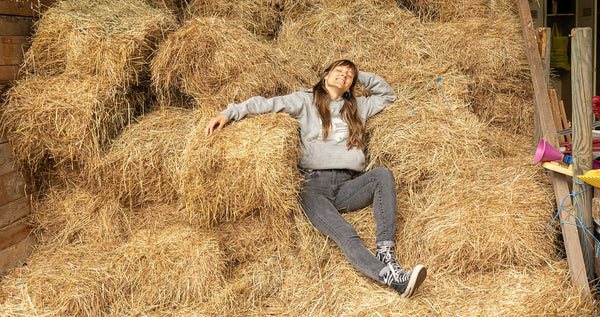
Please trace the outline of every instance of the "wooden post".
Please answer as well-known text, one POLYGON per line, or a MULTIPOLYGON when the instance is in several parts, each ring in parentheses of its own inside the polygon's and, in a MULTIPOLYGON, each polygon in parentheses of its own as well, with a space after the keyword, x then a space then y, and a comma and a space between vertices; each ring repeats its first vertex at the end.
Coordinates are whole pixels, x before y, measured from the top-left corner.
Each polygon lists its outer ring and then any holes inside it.
MULTIPOLYGON (((576 223, 593 232, 594 228, 592 213, 592 206, 593 190, 584 190, 590 186, 579 179, 577 175, 582 175, 592 168, 592 139, 591 135, 593 116, 592 110, 593 82, 592 45, 593 41, 591 28, 574 28, 571 32, 571 64, 573 125, 572 129, 573 149, 573 193, 579 193, 575 198, 578 203, 579 210, 575 210, 575 214, 580 218, 581 223, 576 223)), ((579 228, 579 235, 586 267, 589 278, 592 278, 591 273, 592 262, 595 254, 592 236, 588 235, 583 228, 579 228)))
MULTIPOLYGON (((536 40, 538 44, 538 50, 543 68, 546 87, 549 88, 550 64, 551 40, 549 36, 550 32, 550 28, 545 27, 541 27, 536 30, 536 40)), ((539 118, 534 116, 533 137, 533 149, 535 149, 543 135, 540 127, 539 118)))
MULTIPOLYGON (((551 112, 551 106, 547 86, 545 82, 541 59, 537 49, 537 44, 535 39, 533 25, 528 0, 517 0, 520 19, 530 70, 534 92, 535 117, 539 118, 540 129, 549 144, 558 148, 558 144, 556 132, 551 112)), ((568 225, 563 225, 563 223, 573 223, 573 216, 563 210, 559 210, 559 214, 566 255, 572 282, 580 288, 583 296, 589 297, 590 291, 583 261, 582 251, 579 242, 577 230, 574 226, 568 225)), ((558 173, 550 172, 557 206, 562 206, 567 210, 572 210, 572 203, 569 194, 569 189, 565 176, 558 173)))

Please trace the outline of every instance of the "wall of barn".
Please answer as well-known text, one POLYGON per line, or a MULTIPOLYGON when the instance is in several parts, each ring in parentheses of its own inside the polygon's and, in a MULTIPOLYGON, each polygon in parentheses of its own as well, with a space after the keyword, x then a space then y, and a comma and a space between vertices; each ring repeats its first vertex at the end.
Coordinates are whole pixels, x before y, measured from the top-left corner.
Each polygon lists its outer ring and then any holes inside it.
MULTIPOLYGON (((10 146, 5 138, 0 135, 0 274, 23 261, 31 251, 32 244, 30 234, 30 229, 25 220, 30 211, 30 201, 25 192, 25 184, 16 164, 10 146)), ((13 80, 17 79, 19 67, 23 60, 23 54, 27 47, 28 38, 31 34, 35 21, 42 11, 57 0, 2 0, 0 4, 0 93, 4 92, 13 80)))

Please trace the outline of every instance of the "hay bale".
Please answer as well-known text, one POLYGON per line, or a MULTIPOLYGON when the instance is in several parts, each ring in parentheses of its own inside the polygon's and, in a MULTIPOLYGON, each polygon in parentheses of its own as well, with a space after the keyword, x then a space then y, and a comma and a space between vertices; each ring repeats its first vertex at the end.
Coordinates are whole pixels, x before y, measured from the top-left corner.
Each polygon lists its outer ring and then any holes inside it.
POLYGON ((61 248, 47 248, 39 247, 28 260, 27 265, 15 268, 2 278, 1 311, 8 315, 19 314, 28 316, 41 315, 68 316, 92 316, 106 313, 115 295, 114 291, 118 286, 118 282, 110 268, 110 262, 105 249, 99 248, 97 244, 74 244, 61 248))
POLYGON ((85 316, 157 313, 188 306, 192 303, 202 308, 199 312, 219 312, 218 298, 228 298, 224 285, 222 254, 215 239, 210 234, 183 226, 175 226, 156 232, 146 229, 138 230, 126 244, 79 243, 59 248, 49 245, 41 246, 28 261, 28 266, 14 269, 2 281, 2 311, 10 315, 19 312, 32 315, 45 314, 70 316, 77 315, 85 316))
POLYGON ((397 0, 399 6, 408 9, 425 22, 444 22, 474 17, 491 17, 495 18, 511 14, 515 15, 517 11, 516 4, 512 1, 507 1, 503 0, 497 1, 487 1, 471 0, 449 1, 413 0, 397 0))
POLYGON ((279 58, 277 52, 258 40, 255 36, 241 26, 238 21, 211 17, 207 18, 194 18, 166 39, 160 46, 151 64, 153 85, 163 103, 167 103, 175 96, 179 94, 199 100, 197 106, 206 108, 206 112, 213 114, 230 102, 240 102, 257 95, 268 97, 292 92, 296 81, 292 74, 283 72, 281 66, 284 60, 279 58))
POLYGON ((211 307, 209 306, 219 303, 218 298, 225 288, 224 274, 225 268, 223 254, 218 245, 217 241, 211 234, 183 225, 176 225, 159 231, 149 230, 138 230, 129 242, 116 249, 113 255, 112 268, 117 279, 120 283, 118 291, 119 295, 111 305, 111 314, 118 315, 136 313, 143 314, 165 312, 192 304, 196 305, 206 305, 202 311, 215 312, 219 311, 219 305, 211 307))
POLYGON ((94 194, 75 184, 69 185, 63 185, 53 186, 46 190, 42 196, 32 200, 32 211, 29 217, 32 225, 34 235, 39 239, 38 243, 43 244, 59 249, 74 244, 83 244, 89 247, 100 245, 111 245, 125 241, 134 227, 141 222, 130 214, 125 212, 116 201, 108 199, 104 196, 94 194))
POLYGON ((186 20, 190 20, 196 17, 204 17, 215 16, 237 21, 246 29, 264 40, 272 40, 276 38, 283 19, 294 19, 300 15, 306 10, 318 2, 318 0, 305 0, 301 1, 293 0, 246 0, 233 2, 214 0, 193 0, 187 7, 186 15, 186 20))
POLYGON ((494 19, 492 23, 488 19, 476 18, 467 19, 445 23, 439 23, 428 32, 428 40, 434 44, 434 54, 449 62, 460 72, 470 79, 467 89, 468 94, 463 97, 468 103, 469 109, 479 117, 482 122, 488 122, 503 129, 510 130, 517 134, 531 134, 530 128, 533 120, 531 84, 524 45, 518 19, 510 17, 502 19, 494 19), (481 37, 472 37, 473 32, 488 35, 481 37))
POLYGON ((232 295, 236 300, 235 312, 263 311, 273 305, 272 300, 277 298, 285 280, 290 277, 287 262, 294 261, 298 242, 297 231, 289 229, 296 226, 296 218, 301 217, 298 212, 284 217, 262 217, 258 215, 252 215, 241 220, 225 222, 217 226, 213 229, 219 240, 220 249, 224 252, 228 271, 227 275, 228 287, 232 295))
POLYGON ((399 191, 403 190, 404 186, 415 186, 431 180, 445 173, 456 169, 454 165, 459 165, 463 161, 471 162, 483 156, 496 157, 489 144, 481 136, 486 134, 486 127, 473 115, 463 108, 454 111, 454 115, 450 115, 450 110, 442 103, 434 104, 413 104, 415 111, 414 115, 405 103, 397 102, 372 119, 367 126, 367 131, 369 139, 367 152, 371 166, 385 166, 393 169, 399 191))
POLYGON ((2 129, 11 143, 15 158, 24 169, 24 174, 35 175, 39 172, 58 166, 77 168, 84 165, 93 157, 98 157, 104 148, 134 116, 143 102, 140 94, 134 92, 128 93, 112 83, 95 76, 81 76, 73 74, 64 74, 55 76, 30 76, 19 81, 8 91, 5 102, 2 106, 2 129))
POLYGON ((231 124, 215 135, 208 138, 204 136, 204 128, 209 119, 202 120, 198 129, 190 133, 182 156, 180 196, 191 221, 202 226, 211 226, 220 222, 237 220, 258 211, 262 217, 274 219, 284 217, 294 210, 298 210, 298 195, 301 179, 297 165, 300 153, 300 147, 296 121, 286 114, 268 114, 251 117, 231 124))
POLYGON ((115 139, 106 153, 92 164, 85 172, 88 179, 92 181, 90 187, 101 195, 116 198, 123 206, 136 207, 142 207, 159 203, 173 203, 178 201, 177 191, 179 186, 180 170, 180 160, 186 141, 187 136, 197 124, 194 119, 194 113, 190 110, 170 108, 159 110, 148 113, 136 119, 137 122, 128 126, 119 137, 115 139))
POLYGON ((186 15, 186 20, 190 20, 196 17, 209 17, 211 16, 224 18, 241 22, 242 27, 256 35, 265 39, 274 39, 281 20, 281 5, 279 1, 265 0, 249 0, 233 2, 213 0, 194 0, 187 6, 186 15))
POLYGON ((148 65, 149 59, 158 42, 162 41, 166 33, 172 31, 176 24, 174 17, 167 10, 154 9, 143 0, 70 0, 68 1, 59 1, 45 12, 36 24, 32 44, 26 53, 23 68, 25 72, 34 74, 51 75, 74 72, 84 75, 100 76, 118 86, 138 85, 148 74, 148 65))
MULTIPOLYGON (((399 71, 399 67, 406 56, 401 54, 405 46, 415 39, 413 28, 419 27, 419 21, 410 12, 398 8, 394 1, 380 1, 361 0, 346 2, 340 7, 339 2, 329 1, 322 1, 304 12, 298 19, 285 19, 275 45, 287 56, 293 56, 299 66, 293 65, 303 75, 302 79, 313 85, 314 72, 322 71, 331 61, 344 58, 352 60, 361 68, 370 70, 377 69, 376 73, 383 76, 393 87, 396 82, 401 82, 404 73, 399 71), (378 65, 382 67, 376 69, 378 65)), ((414 67, 419 67, 417 63, 407 63, 414 67)))
POLYGON ((399 236, 400 243, 406 246, 402 253, 411 261, 423 261, 439 272, 457 275, 480 272, 492 272, 504 267, 539 267, 551 259, 559 259, 556 251, 557 231, 548 230, 554 207, 553 203, 549 198, 552 193, 546 182, 538 181, 542 176, 541 171, 519 164, 526 156, 516 158, 494 159, 481 159, 477 162, 464 160, 457 163, 455 171, 439 174, 426 184, 425 188, 411 195, 412 203, 408 212, 405 225, 399 236))
POLYGON ((172 13, 176 17, 178 21, 182 22, 184 19, 184 14, 189 4, 192 0, 146 0, 149 4, 156 8, 165 9, 172 13))

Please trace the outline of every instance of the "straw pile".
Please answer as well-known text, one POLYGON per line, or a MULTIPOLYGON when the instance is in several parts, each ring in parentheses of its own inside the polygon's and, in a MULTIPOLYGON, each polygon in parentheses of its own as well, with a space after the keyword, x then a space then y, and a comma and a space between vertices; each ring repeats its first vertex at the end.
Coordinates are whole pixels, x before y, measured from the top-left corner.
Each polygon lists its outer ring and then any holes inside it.
POLYGON ((160 99, 163 103, 182 93, 184 97, 198 99, 197 105, 205 108, 208 113, 213 113, 230 102, 240 102, 257 95, 271 97, 283 93, 289 93, 297 81, 292 75, 281 70, 284 60, 269 46, 261 42, 251 33, 239 25, 238 21, 212 17, 199 17, 189 21, 177 31, 169 35, 168 39, 161 45, 152 62, 152 80, 160 99))
POLYGON ((29 260, 31 265, 15 270, 18 280, 6 279, 12 289, 3 288, 4 292, 13 294, 20 289, 19 280, 26 280, 30 302, 21 302, 16 298, 8 298, 3 307, 12 307, 12 312, 30 315, 134 315, 138 313, 158 313, 176 309, 183 303, 193 302, 199 305, 210 300, 215 301, 224 288, 222 257, 215 239, 208 234, 183 226, 176 226, 156 232, 141 230, 127 243, 114 250, 99 249, 99 245, 93 244, 94 248, 89 248, 90 244, 74 244, 55 249, 40 249, 29 260))
POLYGON ((280 23, 281 17, 281 12, 283 3, 276 3, 283 1, 259 0, 234 2, 213 0, 196 0, 191 2, 187 9, 188 20, 198 16, 212 16, 226 18, 230 20, 235 20, 240 22, 242 27, 256 35, 268 39, 274 38, 280 23))
MULTIPOLYGON (((397 315, 414 316, 599 315, 600 311, 571 284, 567 264, 560 251, 557 226, 548 229, 555 209, 552 191, 541 167, 531 165, 532 92, 514 2, 501 0, 493 2, 471 1, 391 1, 297 1, 305 10, 292 13, 288 2, 247 0, 240 3, 241 8, 275 7, 279 2, 280 27, 271 42, 244 23, 225 1, 198 1, 184 24, 161 45, 152 63, 153 84, 161 103, 131 123, 106 149, 63 183, 56 182, 36 197, 31 219, 38 247, 26 265, 12 270, 0 282, 0 313, 8 315, 233 315, 334 316, 397 315), (210 139, 203 136, 204 125, 227 104, 258 94, 268 97, 311 85, 324 65, 337 58, 353 59, 361 69, 382 75, 398 93, 398 101, 367 122, 368 170, 385 165, 395 173, 398 198, 396 256, 405 268, 421 263, 429 268, 429 277, 411 300, 402 299, 390 288, 370 280, 351 266, 335 243, 321 235, 303 216, 297 199, 302 179, 296 167, 300 152, 296 122, 287 114, 260 115, 229 124, 210 139), (170 104, 194 109, 173 109, 170 104)), ((371 207, 344 216, 372 251, 375 247, 375 227, 371 207)))
MULTIPOLYGON (((489 122, 516 133, 525 133, 530 126, 531 112, 523 111, 525 104, 532 103, 525 60, 518 56, 525 56, 520 29, 506 25, 519 26, 519 20, 514 13, 515 9, 496 12, 493 20, 482 17, 437 23, 423 24, 408 11, 392 9, 389 2, 384 10, 377 4, 370 1, 352 2, 340 7, 334 2, 324 1, 304 15, 302 19, 285 20, 276 45, 286 56, 296 56, 302 69, 322 69, 328 61, 345 57, 352 59, 366 70, 379 74, 397 89, 398 99, 404 102, 423 102, 454 108, 467 107, 479 116, 483 124, 489 122), (335 36, 323 36, 323 30, 335 30, 335 36), (474 31, 487 36, 473 36, 474 31)), ((474 4, 465 0, 465 6, 474 4)))
POLYGON ((37 184, 54 170, 64 168, 77 169, 93 157, 99 156, 106 144, 146 106, 146 95, 150 89, 146 83, 149 76, 149 58, 155 48, 168 31, 175 27, 175 19, 168 12, 154 9, 142 1, 104 1, 75 0, 59 2, 48 10, 36 24, 31 46, 25 55, 25 61, 22 67, 24 78, 16 83, 8 93, 3 107, 2 128, 12 145, 16 156, 25 171, 37 184), (146 85, 138 88, 132 88, 136 85, 146 85))
POLYGON ((138 85, 148 74, 148 64, 150 56, 156 45, 176 25, 172 15, 162 10, 154 9, 143 0, 75 0, 73 1, 60 1, 48 10, 35 25, 35 34, 31 47, 25 54, 24 71, 28 73, 56 75, 66 72, 75 72, 84 75, 98 75, 119 86, 138 85))
POLYGON ((76 74, 62 74, 54 76, 46 76, 34 75, 18 81, 8 92, 6 101, 2 110, 2 125, 6 136, 10 141, 17 160, 31 175, 35 175, 51 166, 60 166, 72 168, 78 167, 99 154, 110 139, 114 138, 136 113, 141 102, 139 94, 128 93, 96 76, 80 76, 76 74))

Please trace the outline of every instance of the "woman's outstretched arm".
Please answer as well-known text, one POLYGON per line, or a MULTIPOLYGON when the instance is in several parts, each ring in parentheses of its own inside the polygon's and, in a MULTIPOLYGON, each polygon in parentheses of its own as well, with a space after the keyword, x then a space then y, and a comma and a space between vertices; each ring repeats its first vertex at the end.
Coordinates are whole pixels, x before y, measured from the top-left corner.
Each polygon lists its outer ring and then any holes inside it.
POLYGON ((211 120, 205 129, 205 135, 210 136, 213 132, 221 130, 224 125, 231 120, 240 120, 246 116, 267 113, 272 113, 283 112, 288 113, 294 117, 298 117, 303 110, 305 105, 310 103, 312 94, 310 94, 305 91, 300 91, 288 95, 275 97, 269 99, 259 96, 251 98, 239 104, 232 103, 222 112, 211 120))

